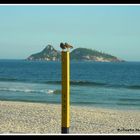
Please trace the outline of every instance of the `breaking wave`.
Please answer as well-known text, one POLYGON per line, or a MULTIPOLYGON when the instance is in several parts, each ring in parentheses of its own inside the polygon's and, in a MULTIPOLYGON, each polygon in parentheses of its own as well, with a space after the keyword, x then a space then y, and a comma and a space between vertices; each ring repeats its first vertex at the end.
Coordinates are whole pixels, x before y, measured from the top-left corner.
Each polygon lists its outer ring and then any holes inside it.
MULTIPOLYGON (((72 80, 71 82, 70 80, 70 85, 73 86, 85 86, 96 87, 100 87, 115 88, 123 88, 135 90, 140 90, 140 85, 120 85, 101 82, 86 81, 82 80, 80 81, 72 80)), ((30 80, 32 81, 25 79, 19 79, 21 80, 14 78, 1 78, 0 76, 0 81, 7 82, 18 82, 31 83, 46 84, 50 84, 61 85, 62 82, 60 81, 38 81, 40 80, 36 81, 34 81, 30 80)), ((32 90, 28 90, 28 89, 23 92, 35 92, 37 91, 32 90)), ((60 91, 46 91, 49 93, 53 92, 55 93, 60 91)), ((45 91, 40 90, 38 91, 37 92, 41 93, 45 91)), ((17 89, 17 92, 19 91, 19 92, 23 89, 17 89)), ((16 89, 10 89, 11 91, 15 91, 16 89)), ((3 89, 1 90, 5 90, 7 89, 3 89)))
MULTIPOLYGON (((95 87, 93 86, 100 87, 105 87, 110 88, 108 87, 112 88, 110 87, 115 88, 124 88, 129 89, 140 90, 140 85, 116 85, 118 84, 115 85, 107 83, 97 82, 82 81, 71 81, 70 84, 73 85, 77 86, 75 85, 80 86, 91 86, 95 87)), ((44 83, 51 84, 59 84, 60 86, 61 82, 62 81, 48 81, 44 83)))
MULTIPOLYGON (((73 85, 77 85, 81 86, 79 85, 83 86, 81 85, 90 86, 103 86, 107 84, 104 83, 96 82, 82 81, 71 81, 70 84, 73 85)), ((51 84, 60 84, 63 82, 59 81, 48 81, 44 83, 51 84)))
POLYGON ((14 92, 18 92, 29 93, 43 93, 52 94, 56 94, 61 93, 61 90, 50 90, 52 89, 46 90, 39 90, 27 89, 13 88, 8 88, 0 87, 0 91, 14 92))

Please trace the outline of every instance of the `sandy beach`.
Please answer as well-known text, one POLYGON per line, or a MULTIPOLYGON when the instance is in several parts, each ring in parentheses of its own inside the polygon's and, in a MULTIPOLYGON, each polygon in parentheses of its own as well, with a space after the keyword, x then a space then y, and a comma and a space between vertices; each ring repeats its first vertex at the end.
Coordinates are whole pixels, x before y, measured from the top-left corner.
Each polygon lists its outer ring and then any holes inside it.
MULTIPOLYGON (((61 107, 60 105, 50 104, 34 103, 22 102, 0 101, 0 134, 55 134, 61 134, 61 107)), ((94 108, 83 107, 71 106, 71 121, 70 134, 123 134, 121 133, 128 134, 140 134, 140 111, 117 110, 94 108)))

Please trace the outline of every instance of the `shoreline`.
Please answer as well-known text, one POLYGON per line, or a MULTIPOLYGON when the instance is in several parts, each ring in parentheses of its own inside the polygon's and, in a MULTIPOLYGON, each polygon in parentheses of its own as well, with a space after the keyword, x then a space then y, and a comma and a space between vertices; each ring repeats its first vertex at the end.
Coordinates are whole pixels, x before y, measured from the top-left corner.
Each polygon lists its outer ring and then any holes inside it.
MULTIPOLYGON (((0 134, 61 134, 61 105, 59 104, 41 103, 37 103, 13 101, 0 101, 0 134)), ((95 107, 87 107, 81 106, 83 107, 71 105, 70 110, 70 122, 71 126, 70 127, 70 134, 125 134, 140 134, 140 111, 134 110, 124 110, 110 109, 95 107)))
MULTIPOLYGON (((103 106, 95 106, 91 105, 79 104, 71 103, 73 104, 69 104, 71 105, 69 106, 81 108, 93 109, 97 109, 110 110, 123 111, 127 111, 140 112, 140 109, 139 108, 135 108, 131 107, 132 108, 128 107, 117 107, 119 108, 115 107, 103 106)), ((49 101, 51 102, 47 101, 49 102, 41 101, 32 101, 28 100, 30 101, 26 100, 0 100, 0 102, 4 102, 2 101, 7 102, 12 102, 23 103, 27 103, 40 104, 53 105, 57 105, 61 106, 61 103, 59 102, 55 102, 49 101)))

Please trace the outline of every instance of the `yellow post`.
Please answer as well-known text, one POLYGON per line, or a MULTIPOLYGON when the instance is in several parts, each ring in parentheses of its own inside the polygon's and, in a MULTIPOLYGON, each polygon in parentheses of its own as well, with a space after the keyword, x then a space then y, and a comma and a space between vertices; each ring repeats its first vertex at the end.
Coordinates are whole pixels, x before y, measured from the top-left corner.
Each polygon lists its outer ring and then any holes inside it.
POLYGON ((62 128, 61 132, 64 133, 69 133, 70 121, 70 94, 69 96, 70 92, 70 79, 69 81, 70 77, 70 55, 68 51, 64 52, 63 50, 62 52, 62 56, 61 54, 62 58, 62 122, 61 120, 62 124, 62 128))

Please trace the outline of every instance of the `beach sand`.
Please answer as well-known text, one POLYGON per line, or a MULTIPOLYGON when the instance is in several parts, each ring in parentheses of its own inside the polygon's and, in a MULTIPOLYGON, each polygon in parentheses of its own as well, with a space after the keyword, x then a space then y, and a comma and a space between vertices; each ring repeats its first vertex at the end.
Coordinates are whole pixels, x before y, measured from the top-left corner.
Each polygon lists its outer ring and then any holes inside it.
MULTIPOLYGON (((61 105, 49 104, 38 103, 20 102, 4 101, 0 101, 0 134, 55 134, 61 134, 61 105)), ((121 133, 128 134, 140 134, 140 111, 117 110, 110 109, 94 108, 71 106, 71 119, 70 134, 123 134, 121 133)))

